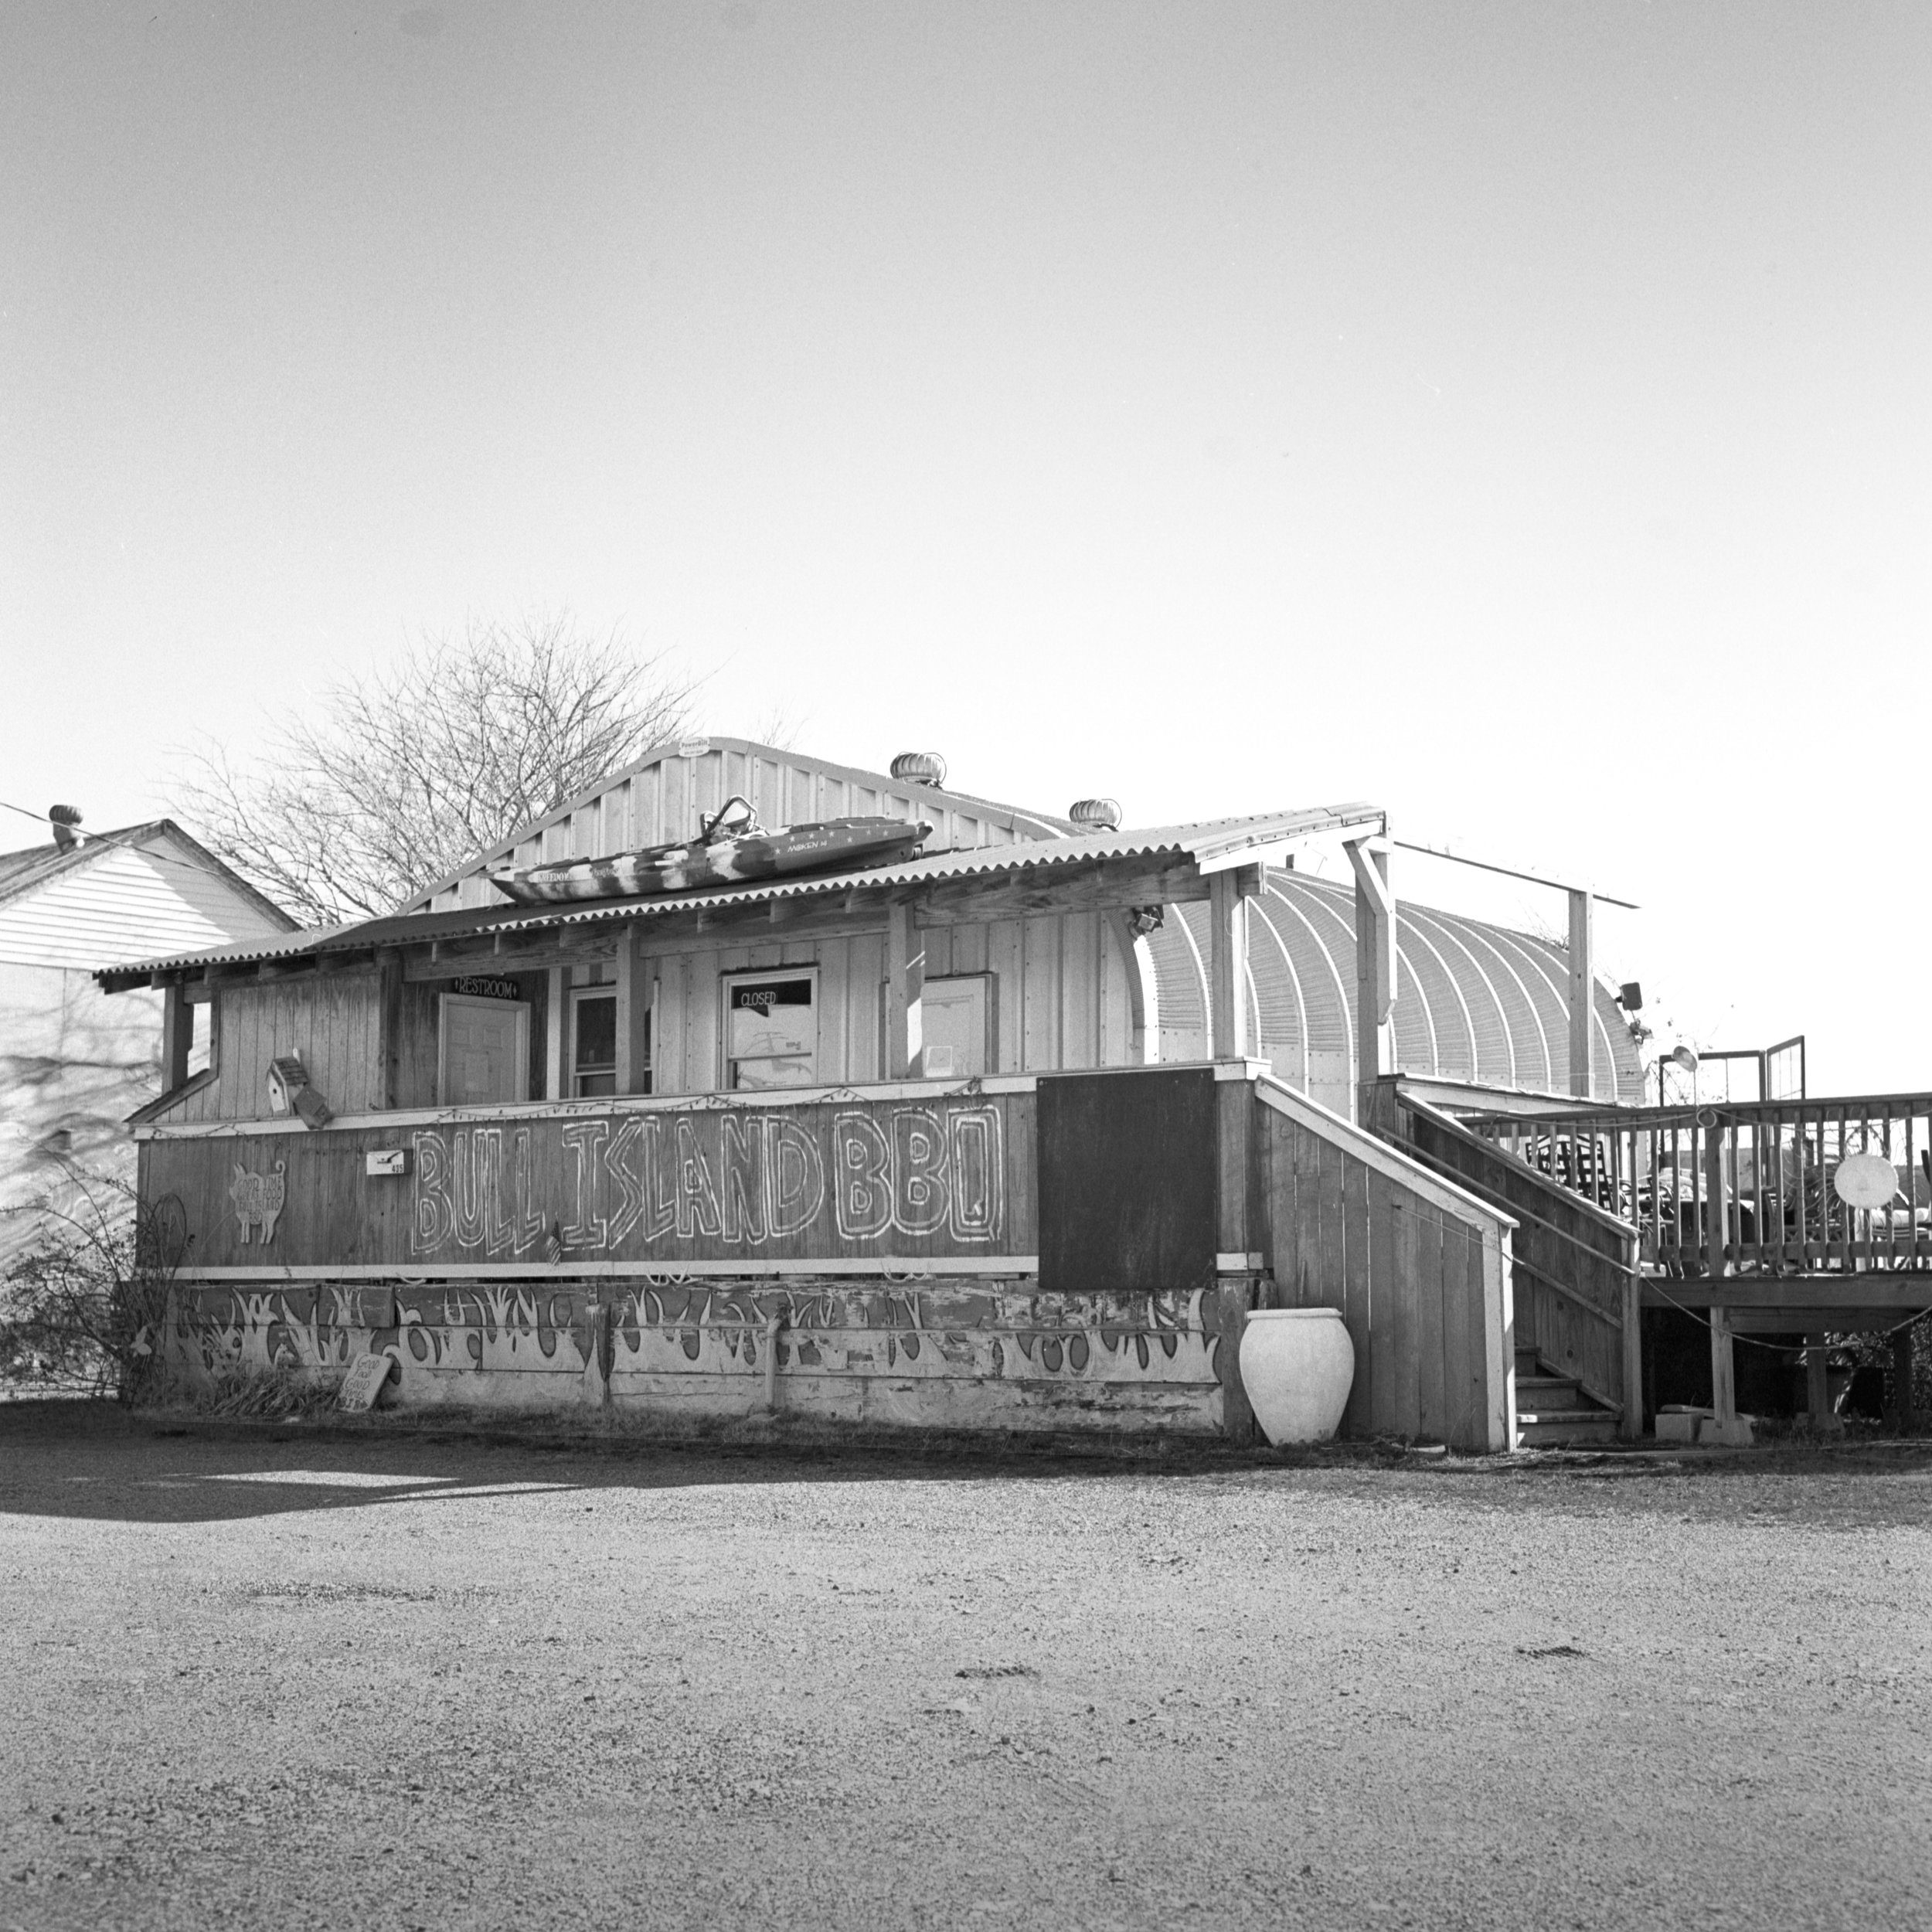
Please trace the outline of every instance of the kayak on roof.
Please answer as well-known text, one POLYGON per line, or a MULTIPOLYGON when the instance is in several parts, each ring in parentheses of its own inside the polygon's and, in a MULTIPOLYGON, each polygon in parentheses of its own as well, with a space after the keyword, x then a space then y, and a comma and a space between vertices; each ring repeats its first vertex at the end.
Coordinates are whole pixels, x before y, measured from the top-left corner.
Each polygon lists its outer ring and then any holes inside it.
POLYGON ((769 829, 761 827, 748 801, 735 796, 707 821, 695 840, 597 858, 564 860, 543 865, 492 869, 488 877, 500 892, 519 903, 535 904, 665 895, 888 862, 908 856, 933 831, 928 824, 883 817, 853 817, 769 829))

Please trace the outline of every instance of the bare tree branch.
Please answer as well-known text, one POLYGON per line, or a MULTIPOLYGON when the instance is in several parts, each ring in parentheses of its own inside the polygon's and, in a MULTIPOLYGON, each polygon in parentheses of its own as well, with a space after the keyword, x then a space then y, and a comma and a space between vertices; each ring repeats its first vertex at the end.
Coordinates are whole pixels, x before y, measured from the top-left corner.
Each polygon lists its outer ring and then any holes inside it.
POLYGON ((274 722, 260 760, 238 769, 219 743, 183 751, 174 792, 175 808, 225 860, 308 923, 338 924, 379 916, 649 749, 689 730, 693 686, 669 675, 659 658, 638 657, 619 634, 592 637, 567 615, 470 624, 461 638, 420 639, 384 671, 332 685, 313 715, 289 712, 274 722))

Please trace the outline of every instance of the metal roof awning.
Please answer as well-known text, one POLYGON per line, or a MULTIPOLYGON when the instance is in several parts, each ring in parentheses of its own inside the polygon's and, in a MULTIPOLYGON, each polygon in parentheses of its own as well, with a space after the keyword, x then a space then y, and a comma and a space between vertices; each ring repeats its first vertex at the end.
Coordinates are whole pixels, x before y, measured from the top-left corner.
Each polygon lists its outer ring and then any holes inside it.
POLYGON ((638 922, 791 900, 825 900, 845 894, 913 894, 921 886, 1025 874, 1072 878, 1118 859, 1185 860, 1202 876, 1243 866, 1280 862, 1293 845, 1322 834, 1385 824, 1383 808, 1359 803, 1192 822, 1141 830, 1118 829, 934 854, 882 867, 808 875, 717 890, 533 907, 521 906, 394 915, 355 924, 294 933, 273 942, 257 941, 114 967, 95 975, 109 992, 146 984, 157 975, 400 948, 484 935, 522 934, 602 923, 638 922))

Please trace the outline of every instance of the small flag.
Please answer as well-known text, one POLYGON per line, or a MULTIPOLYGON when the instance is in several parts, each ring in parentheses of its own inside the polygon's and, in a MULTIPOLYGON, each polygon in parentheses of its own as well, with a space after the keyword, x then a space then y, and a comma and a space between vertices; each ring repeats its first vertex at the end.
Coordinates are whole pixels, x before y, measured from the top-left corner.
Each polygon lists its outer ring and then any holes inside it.
POLYGON ((565 1257, 566 1250, 561 1236, 560 1222, 553 1219, 546 1238, 545 1253, 546 1261, 553 1265, 561 1264, 565 1257))

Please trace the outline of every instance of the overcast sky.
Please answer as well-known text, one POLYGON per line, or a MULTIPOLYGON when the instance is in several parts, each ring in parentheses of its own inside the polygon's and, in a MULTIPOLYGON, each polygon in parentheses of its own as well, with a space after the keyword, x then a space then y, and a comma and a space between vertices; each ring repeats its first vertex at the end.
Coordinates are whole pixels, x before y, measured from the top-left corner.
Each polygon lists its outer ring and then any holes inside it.
MULTIPOLYGON (((1590 880, 1645 907, 1601 922, 1605 968, 1645 982, 1661 1031, 1730 1046, 1808 1033, 1815 1091, 1932 1087, 1927 751, 1932 736, 1932 11, 1923 2, 1731 4, 859 3, 215 6, 12 5, 0 16, 0 798, 80 804, 98 829, 162 808, 168 748, 204 729, 245 756, 267 711, 465 617, 566 606, 706 677, 707 724, 746 735, 778 706, 811 750, 871 767, 910 747, 940 750, 964 788, 1047 808, 1111 791, 1135 824, 1362 797, 1388 804, 1399 834, 1590 880)), ((1560 927, 1561 901, 1397 855, 1398 892, 1560 927)))

